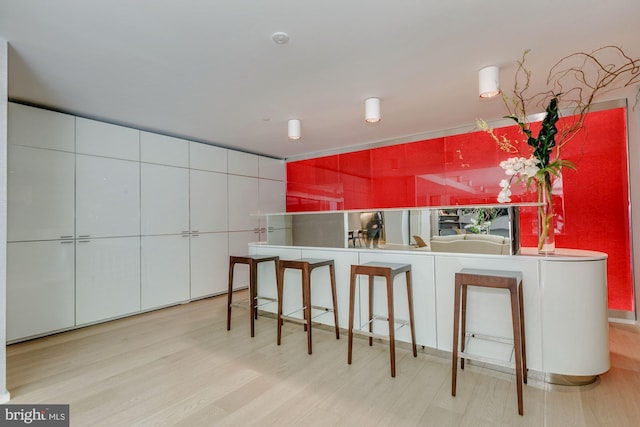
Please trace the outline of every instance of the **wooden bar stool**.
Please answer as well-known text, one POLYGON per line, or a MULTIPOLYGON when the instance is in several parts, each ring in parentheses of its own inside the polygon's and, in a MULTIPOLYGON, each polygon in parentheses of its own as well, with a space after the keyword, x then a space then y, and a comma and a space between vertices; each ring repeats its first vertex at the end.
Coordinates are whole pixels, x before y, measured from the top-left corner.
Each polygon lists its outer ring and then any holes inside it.
POLYGON ((504 366, 515 367, 517 387, 518 413, 523 416, 522 382, 527 383, 526 351, 525 342, 524 313, 522 287, 522 273, 513 271, 463 269, 455 274, 455 293, 453 339, 452 366, 452 396, 456 395, 457 359, 461 357, 461 369, 464 369, 464 359, 477 360, 504 366), (511 313, 512 317, 513 340, 509 340, 472 333, 466 333, 466 318, 467 290, 468 286, 504 289, 510 292, 511 313), (505 343, 513 344, 515 356, 515 365, 508 361, 498 360, 464 352, 465 348, 467 335, 474 338, 483 339, 505 343), (460 318, 461 316, 461 338, 459 334, 460 318), (458 346, 461 339, 460 352, 458 352, 458 346))
POLYGON ((231 310, 232 306, 239 306, 244 307, 248 306, 250 313, 250 327, 251 337, 254 337, 255 329, 254 322, 258 315, 259 300, 266 300, 270 302, 277 301, 273 298, 258 296, 257 287, 257 269, 259 263, 273 261, 275 266, 276 280, 277 278, 277 265, 279 258, 278 256, 264 255, 245 255, 243 256, 230 256, 229 267, 228 297, 227 316, 227 330, 231 329, 231 310), (244 264, 249 266, 249 298, 245 300, 234 303, 232 302, 234 269, 236 264, 244 264))
POLYGON ((412 298, 411 277, 411 264, 372 262, 351 266, 350 293, 348 342, 348 364, 352 363, 352 351, 353 333, 369 336, 369 345, 371 346, 374 338, 389 339, 390 353, 391 376, 395 378, 395 323, 405 326, 409 323, 411 334, 413 357, 417 356, 412 298), (355 294, 356 280, 358 275, 365 275, 369 276, 368 331, 364 331, 361 327, 355 330, 353 326, 354 316, 355 294), (409 315, 408 321, 394 319, 393 286, 394 278, 400 273, 405 273, 406 280, 409 315), (377 275, 386 279, 388 312, 388 316, 373 315, 373 291, 374 279, 377 275), (388 336, 373 333, 373 320, 384 320, 388 322, 389 330, 388 336))
POLYGON ((334 317, 336 339, 339 339, 339 328, 337 307, 336 284, 335 279, 334 260, 303 258, 295 260, 279 260, 278 265, 278 315, 277 344, 281 345, 281 332, 283 320, 287 320, 303 324, 307 333, 308 354, 312 354, 312 308, 322 311, 321 315, 333 311, 334 317), (296 269, 301 271, 302 281, 302 308, 286 315, 283 315, 283 304, 284 274, 286 269, 296 269), (328 265, 330 275, 332 299, 333 308, 317 306, 313 306, 311 302, 311 274, 314 269, 328 265), (303 310, 303 319, 291 316, 294 312, 303 310))

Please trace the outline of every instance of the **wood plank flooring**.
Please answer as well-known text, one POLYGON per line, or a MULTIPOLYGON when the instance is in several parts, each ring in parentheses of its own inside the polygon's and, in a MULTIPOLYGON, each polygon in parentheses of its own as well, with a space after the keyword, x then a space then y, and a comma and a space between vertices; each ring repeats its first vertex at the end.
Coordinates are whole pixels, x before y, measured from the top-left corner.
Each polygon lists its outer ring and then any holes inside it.
POLYGON ((451 360, 420 352, 415 359, 407 349, 397 349, 397 377, 389 377, 388 345, 376 343, 370 348, 365 339, 355 339, 352 366, 347 365, 347 337, 345 332, 338 341, 330 330, 314 328, 313 355, 307 355, 305 334, 300 325, 284 323, 282 346, 276 346, 276 320, 263 316, 257 321, 255 338, 249 338, 248 310, 233 309, 232 330, 226 331, 226 299, 225 295, 9 346, 7 350, 7 380, 13 403, 70 403, 71 426, 457 426, 637 426, 640 422, 640 327, 613 323, 610 328, 611 370, 592 385, 583 388, 550 386, 532 380, 524 388, 524 417, 517 414, 516 389, 513 375, 473 366, 459 372, 457 397, 450 396, 451 360))

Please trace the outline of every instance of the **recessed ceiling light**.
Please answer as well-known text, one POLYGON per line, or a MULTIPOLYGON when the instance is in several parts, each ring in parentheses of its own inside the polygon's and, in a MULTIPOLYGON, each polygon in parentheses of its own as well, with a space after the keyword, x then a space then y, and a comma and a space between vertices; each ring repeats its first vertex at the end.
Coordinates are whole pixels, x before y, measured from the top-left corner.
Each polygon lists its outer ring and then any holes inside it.
POLYGON ((290 38, 288 34, 284 32, 276 32, 272 34, 272 40, 277 44, 286 44, 289 40, 290 38))

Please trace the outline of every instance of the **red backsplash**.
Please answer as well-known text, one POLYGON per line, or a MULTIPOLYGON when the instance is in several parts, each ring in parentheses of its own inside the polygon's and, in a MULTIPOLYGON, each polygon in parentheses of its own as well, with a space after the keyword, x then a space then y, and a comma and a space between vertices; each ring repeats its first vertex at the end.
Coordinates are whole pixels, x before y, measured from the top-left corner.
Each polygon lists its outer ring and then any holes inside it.
MULTIPOLYGON (((498 165, 500 161, 515 155, 501 151, 491 137, 482 131, 287 163, 287 212, 357 209, 495 204, 500 190, 499 183, 504 176, 503 171, 498 165)), ((633 291, 631 261, 626 131, 626 109, 619 108, 588 114, 584 129, 562 149, 562 158, 573 161, 577 170, 565 170, 562 178, 554 188, 554 206, 557 212, 556 231, 556 246, 561 247, 596 250, 609 254, 608 265, 609 308, 621 310, 633 310, 633 291)), ((521 209, 521 241, 523 246, 535 246, 538 240, 535 209, 521 209)), ((513 186, 513 201, 535 201, 535 194, 513 186)), ((506 135, 511 141, 522 138, 516 125, 495 130, 497 135, 506 135)), ((529 157, 528 147, 523 143, 523 155, 529 157)))

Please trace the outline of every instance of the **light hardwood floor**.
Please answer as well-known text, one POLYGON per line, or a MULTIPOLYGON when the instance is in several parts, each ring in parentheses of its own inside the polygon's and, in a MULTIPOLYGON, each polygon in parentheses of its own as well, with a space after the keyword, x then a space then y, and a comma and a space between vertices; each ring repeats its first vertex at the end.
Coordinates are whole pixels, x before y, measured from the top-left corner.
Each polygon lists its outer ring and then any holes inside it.
POLYGON ((388 346, 380 343, 369 348, 365 339, 355 339, 353 365, 347 365, 347 338, 345 333, 338 341, 330 330, 314 329, 313 356, 306 353, 306 337, 300 325, 285 323, 282 346, 276 346, 276 320, 263 316, 256 322, 256 338, 249 338, 248 311, 234 308, 231 332, 226 331, 226 297, 216 297, 9 346, 7 350, 8 384, 13 403, 70 403, 71 426, 131 426, 136 425, 229 426, 415 426, 640 426, 640 327, 612 323, 610 330, 611 370, 592 385, 580 388, 549 386, 532 380, 524 389, 524 417, 517 414, 515 382, 512 375, 472 366, 459 373, 457 397, 450 396, 450 360, 420 352, 415 359, 407 349, 397 349, 397 377, 389 376, 388 346))

